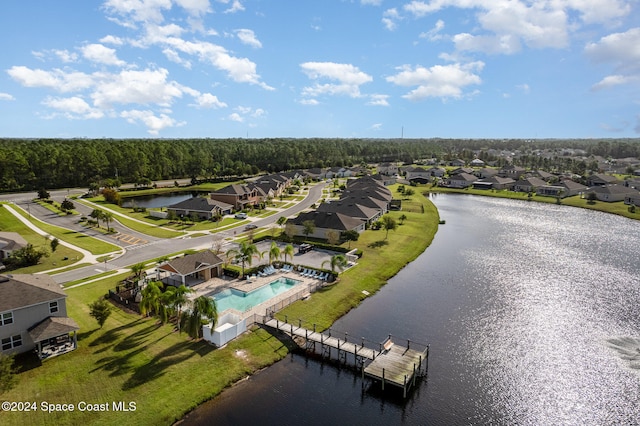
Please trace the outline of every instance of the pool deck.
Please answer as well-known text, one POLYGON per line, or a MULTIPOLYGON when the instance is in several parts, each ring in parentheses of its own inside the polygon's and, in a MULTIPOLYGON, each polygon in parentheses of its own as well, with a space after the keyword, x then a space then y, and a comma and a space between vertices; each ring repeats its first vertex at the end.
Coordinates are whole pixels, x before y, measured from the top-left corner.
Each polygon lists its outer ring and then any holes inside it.
POLYGON ((319 280, 312 278, 304 277, 295 272, 283 272, 277 271, 276 273, 263 277, 258 276, 250 280, 244 279, 229 279, 217 277, 191 287, 195 291, 188 296, 192 299, 201 296, 211 296, 226 289, 235 289, 245 292, 249 292, 268 284, 280 278, 284 277, 301 281, 301 284, 293 287, 285 292, 262 303, 241 314, 242 317, 248 317, 254 314, 265 315, 267 308, 289 297, 298 292, 309 284, 316 284, 319 280))

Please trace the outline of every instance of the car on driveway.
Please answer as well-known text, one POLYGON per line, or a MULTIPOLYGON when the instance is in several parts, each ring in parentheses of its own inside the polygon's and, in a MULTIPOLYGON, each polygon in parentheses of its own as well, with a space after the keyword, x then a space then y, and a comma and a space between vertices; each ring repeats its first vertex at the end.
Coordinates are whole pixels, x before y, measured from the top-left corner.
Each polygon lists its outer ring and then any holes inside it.
POLYGON ((236 213, 235 216, 236 219, 247 219, 247 213, 241 212, 240 213, 236 213))

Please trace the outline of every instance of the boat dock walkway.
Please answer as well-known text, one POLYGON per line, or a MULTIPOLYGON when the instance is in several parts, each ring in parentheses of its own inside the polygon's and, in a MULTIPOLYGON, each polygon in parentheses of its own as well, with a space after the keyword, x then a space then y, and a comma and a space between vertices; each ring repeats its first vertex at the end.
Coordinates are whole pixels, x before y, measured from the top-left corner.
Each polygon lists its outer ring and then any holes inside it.
POLYGON ((322 333, 302 327, 301 321, 296 325, 287 321, 280 321, 272 317, 263 323, 267 327, 281 331, 290 336, 304 339, 305 349, 310 350, 315 350, 317 344, 321 345, 322 355, 331 358, 332 350, 337 350, 338 359, 346 364, 347 360, 347 354, 353 355, 354 364, 362 370, 362 378, 368 377, 381 382, 383 391, 386 383, 402 388, 405 398, 409 388, 414 385, 417 377, 425 375, 428 367, 429 346, 406 340, 406 347, 395 343, 391 335, 383 343, 373 344, 363 338, 358 342, 345 333, 339 337, 332 336, 330 328, 327 332, 322 333), (420 350, 411 348, 411 345, 420 347, 420 350))

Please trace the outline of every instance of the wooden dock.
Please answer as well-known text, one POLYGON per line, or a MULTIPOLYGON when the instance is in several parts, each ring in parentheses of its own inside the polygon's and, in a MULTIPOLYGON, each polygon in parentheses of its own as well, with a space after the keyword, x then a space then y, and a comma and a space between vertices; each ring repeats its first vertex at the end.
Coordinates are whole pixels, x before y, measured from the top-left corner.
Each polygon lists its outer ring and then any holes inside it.
POLYGON ((281 331, 292 337, 303 338, 307 350, 315 349, 317 344, 321 345, 322 355, 331 358, 333 348, 337 351, 338 359, 346 363, 348 354, 353 355, 354 364, 362 370, 363 383, 366 377, 381 381, 383 391, 386 383, 403 389, 403 394, 405 398, 409 388, 414 385, 417 377, 425 375, 428 367, 428 361, 429 349, 428 345, 420 345, 407 339, 406 348, 393 342, 392 335, 384 342, 375 345, 376 347, 365 346, 365 338, 358 341, 349 337, 347 333, 338 337, 331 334, 331 328, 328 332, 322 333, 302 327, 301 320, 298 325, 288 322, 283 322, 273 318, 264 322, 265 326, 281 331), (423 350, 410 349, 411 343, 424 347, 423 350))

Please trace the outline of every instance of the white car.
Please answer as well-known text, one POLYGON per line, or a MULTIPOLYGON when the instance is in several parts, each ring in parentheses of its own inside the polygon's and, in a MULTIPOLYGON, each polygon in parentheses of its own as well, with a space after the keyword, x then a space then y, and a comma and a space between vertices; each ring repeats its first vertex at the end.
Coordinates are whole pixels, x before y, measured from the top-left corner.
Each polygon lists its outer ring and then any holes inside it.
POLYGON ((236 213, 235 216, 236 219, 247 219, 247 214, 243 212, 239 212, 241 213, 236 213))

